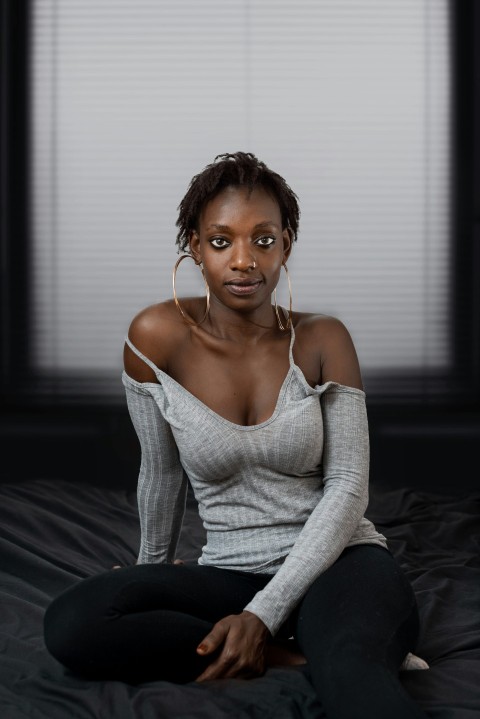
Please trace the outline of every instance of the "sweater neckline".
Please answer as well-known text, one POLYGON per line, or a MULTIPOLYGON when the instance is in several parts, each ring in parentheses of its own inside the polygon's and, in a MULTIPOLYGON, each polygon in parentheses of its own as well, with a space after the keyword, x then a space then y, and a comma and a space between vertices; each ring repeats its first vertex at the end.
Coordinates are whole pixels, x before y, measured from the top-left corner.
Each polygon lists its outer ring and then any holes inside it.
POLYGON ((204 411, 221 423, 238 430, 244 431, 260 429, 268 425, 276 419, 284 404, 286 392, 292 378, 295 368, 291 365, 280 388, 275 407, 271 416, 262 422, 250 425, 245 425, 236 423, 229 420, 218 413, 206 404, 168 374, 157 368, 157 372, 162 378, 162 384, 168 383, 173 385, 186 402, 193 402, 204 411))

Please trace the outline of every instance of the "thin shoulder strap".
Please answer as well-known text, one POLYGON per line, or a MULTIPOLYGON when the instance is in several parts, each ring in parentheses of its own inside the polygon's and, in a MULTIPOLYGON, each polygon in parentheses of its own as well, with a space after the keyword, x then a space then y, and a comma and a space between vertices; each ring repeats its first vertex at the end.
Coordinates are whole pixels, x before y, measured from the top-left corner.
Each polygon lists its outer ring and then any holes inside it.
POLYGON ((125 341, 132 351, 142 360, 158 375, 159 369, 155 364, 136 348, 126 335, 125 341))

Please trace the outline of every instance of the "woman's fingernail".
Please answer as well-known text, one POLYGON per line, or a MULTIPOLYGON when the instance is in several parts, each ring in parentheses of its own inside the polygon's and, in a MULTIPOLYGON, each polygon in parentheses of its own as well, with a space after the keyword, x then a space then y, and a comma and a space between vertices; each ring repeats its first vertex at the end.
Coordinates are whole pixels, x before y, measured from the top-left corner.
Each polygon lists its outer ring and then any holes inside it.
POLYGON ((207 651, 207 649, 206 645, 202 644, 200 644, 197 649, 197 651, 203 653, 207 651))

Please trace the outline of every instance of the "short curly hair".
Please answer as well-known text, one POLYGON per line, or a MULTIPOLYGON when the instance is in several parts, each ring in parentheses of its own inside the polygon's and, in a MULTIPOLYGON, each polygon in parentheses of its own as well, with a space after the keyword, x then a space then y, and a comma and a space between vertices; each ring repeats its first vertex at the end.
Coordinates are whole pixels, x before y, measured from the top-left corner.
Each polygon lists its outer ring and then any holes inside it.
POLYGON ((217 155, 212 163, 206 166, 203 171, 193 177, 186 193, 178 207, 179 214, 175 225, 179 228, 176 240, 178 252, 188 251, 191 232, 197 230, 200 215, 205 205, 228 186, 238 186, 247 187, 251 193, 255 187, 263 187, 275 198, 281 211, 282 227, 290 230, 293 241, 297 240, 300 214, 297 196, 282 177, 270 169, 252 153, 238 152, 217 155))

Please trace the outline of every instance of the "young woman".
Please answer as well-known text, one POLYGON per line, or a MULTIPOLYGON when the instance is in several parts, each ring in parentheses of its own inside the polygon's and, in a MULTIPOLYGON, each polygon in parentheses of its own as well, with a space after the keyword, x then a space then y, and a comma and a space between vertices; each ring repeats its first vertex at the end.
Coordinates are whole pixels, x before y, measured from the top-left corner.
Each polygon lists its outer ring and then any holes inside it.
POLYGON ((130 414, 141 444, 142 458, 138 487, 141 543, 137 564, 84 580, 52 602, 45 617, 45 640, 51 652, 74 672, 134 682, 162 679, 181 682, 262 675, 273 643, 293 636, 308 664, 309 674, 327 715, 336 719, 425 717, 397 680, 402 659, 414 647, 418 630, 418 614, 413 590, 382 536, 364 516, 368 501, 369 442, 364 392, 355 349, 345 325, 330 316, 281 310, 271 298, 297 238, 299 216, 298 199, 285 180, 250 153, 223 154, 193 179, 179 207, 177 243, 201 269, 208 295, 179 300, 175 298, 146 308, 132 320, 125 346, 123 378, 130 414), (175 563, 188 480, 192 485, 208 538, 198 563, 175 563))

